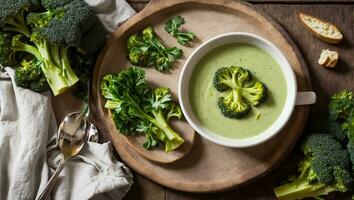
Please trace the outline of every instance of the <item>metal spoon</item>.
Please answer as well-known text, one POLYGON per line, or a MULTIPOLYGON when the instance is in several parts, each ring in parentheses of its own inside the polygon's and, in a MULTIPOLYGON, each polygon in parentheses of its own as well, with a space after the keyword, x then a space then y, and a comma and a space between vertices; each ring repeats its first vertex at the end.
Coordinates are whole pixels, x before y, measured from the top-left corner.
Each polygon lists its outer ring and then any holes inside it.
POLYGON ((58 135, 57 134, 59 147, 62 156, 60 162, 57 168, 47 184, 45 188, 41 193, 38 200, 44 200, 48 197, 52 190, 60 173, 68 160, 79 153, 84 145, 88 139, 88 131, 91 127, 90 123, 86 119, 85 114, 80 112, 75 112, 66 116, 59 126, 58 135))

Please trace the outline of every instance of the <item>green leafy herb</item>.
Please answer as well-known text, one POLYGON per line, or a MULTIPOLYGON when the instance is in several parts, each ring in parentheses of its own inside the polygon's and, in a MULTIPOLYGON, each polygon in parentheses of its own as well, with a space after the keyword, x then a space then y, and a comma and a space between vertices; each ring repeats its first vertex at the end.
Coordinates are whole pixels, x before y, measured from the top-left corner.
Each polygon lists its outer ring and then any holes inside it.
POLYGON ((192 40, 193 40, 195 36, 193 32, 182 32, 180 29, 181 27, 185 22, 184 18, 180 17, 182 16, 178 16, 168 20, 165 25, 165 30, 170 34, 177 39, 178 43, 179 43, 182 45, 184 45, 188 43, 192 40))
POLYGON ((169 48, 165 47, 158 38, 154 31, 152 27, 148 27, 143 30, 141 34, 134 34, 129 37, 127 43, 127 47, 128 55, 129 59, 132 64, 137 65, 144 67, 148 67, 153 66, 156 70, 161 71, 166 71, 170 69, 172 65, 175 61, 183 56, 183 51, 180 49, 175 47, 169 48))
POLYGON ((157 146, 159 142, 165 144, 165 151, 168 152, 172 151, 180 146, 184 141, 182 137, 171 128, 168 122, 173 118, 182 119, 182 112, 178 105, 172 99, 169 88, 149 88, 145 76, 144 69, 136 67, 132 67, 121 71, 117 74, 110 74, 105 76, 101 82, 101 90, 102 94, 107 100, 105 107, 111 110, 113 119, 118 130, 123 134, 131 135, 136 133, 136 132, 145 134, 147 139, 143 146, 147 149, 151 149, 157 146))

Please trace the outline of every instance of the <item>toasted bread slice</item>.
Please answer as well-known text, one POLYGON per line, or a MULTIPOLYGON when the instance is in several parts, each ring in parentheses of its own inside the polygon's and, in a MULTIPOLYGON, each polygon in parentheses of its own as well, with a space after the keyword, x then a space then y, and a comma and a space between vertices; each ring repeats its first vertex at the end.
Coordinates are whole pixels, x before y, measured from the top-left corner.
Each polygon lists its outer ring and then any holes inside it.
POLYGON ((322 52, 318 61, 318 63, 324 67, 332 68, 336 66, 338 62, 339 56, 339 55, 337 51, 333 51, 326 49, 327 50, 322 50, 322 52))
POLYGON ((328 22, 324 21, 312 16, 304 14, 305 13, 299 13, 299 16, 302 22, 308 30, 309 30, 316 36, 327 43, 336 44, 342 41, 343 37, 343 36, 339 29, 334 25, 328 22))

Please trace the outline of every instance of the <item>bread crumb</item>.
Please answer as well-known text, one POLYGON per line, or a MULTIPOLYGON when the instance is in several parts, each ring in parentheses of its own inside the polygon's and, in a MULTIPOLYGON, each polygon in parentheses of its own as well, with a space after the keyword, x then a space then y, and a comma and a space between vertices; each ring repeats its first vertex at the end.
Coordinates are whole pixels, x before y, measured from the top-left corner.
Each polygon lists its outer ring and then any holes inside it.
POLYGON ((318 61, 319 64, 324 67, 331 68, 335 67, 337 65, 339 57, 339 55, 337 51, 332 51, 328 49, 324 49, 326 50, 322 50, 320 57, 318 61))

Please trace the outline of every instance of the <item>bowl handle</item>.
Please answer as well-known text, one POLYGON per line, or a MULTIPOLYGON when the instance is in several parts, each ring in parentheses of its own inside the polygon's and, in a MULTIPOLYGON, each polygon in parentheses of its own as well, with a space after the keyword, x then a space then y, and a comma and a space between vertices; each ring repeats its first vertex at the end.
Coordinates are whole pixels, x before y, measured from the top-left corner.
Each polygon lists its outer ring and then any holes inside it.
POLYGON ((305 91, 303 92, 297 92, 296 103, 294 104, 299 105, 310 105, 316 103, 316 93, 312 91, 305 91))

